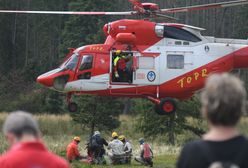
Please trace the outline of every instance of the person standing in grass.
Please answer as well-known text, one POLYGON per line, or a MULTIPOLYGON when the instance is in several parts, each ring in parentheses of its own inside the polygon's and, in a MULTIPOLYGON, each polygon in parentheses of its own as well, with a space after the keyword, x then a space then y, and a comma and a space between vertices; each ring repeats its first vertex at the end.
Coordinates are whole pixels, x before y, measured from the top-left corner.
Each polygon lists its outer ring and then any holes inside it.
POLYGON ((248 162, 247 158, 248 154, 248 140, 244 136, 240 134, 236 127, 236 126, 245 110, 246 95, 246 91, 241 81, 236 76, 225 73, 223 74, 216 74, 209 77, 206 82, 205 89, 202 93, 201 98, 203 116, 208 120, 209 131, 203 136, 203 140, 194 141, 186 144, 182 151, 177 164, 177 168, 248 168, 248 162))
POLYGON ((63 159, 48 151, 42 142, 40 138, 40 131, 36 120, 34 120, 31 114, 25 112, 17 111, 19 112, 14 112, 9 115, 4 123, 3 127, 3 131, 6 138, 8 142, 11 147, 5 154, 0 157, 0 168, 69 168, 68 163, 63 159))

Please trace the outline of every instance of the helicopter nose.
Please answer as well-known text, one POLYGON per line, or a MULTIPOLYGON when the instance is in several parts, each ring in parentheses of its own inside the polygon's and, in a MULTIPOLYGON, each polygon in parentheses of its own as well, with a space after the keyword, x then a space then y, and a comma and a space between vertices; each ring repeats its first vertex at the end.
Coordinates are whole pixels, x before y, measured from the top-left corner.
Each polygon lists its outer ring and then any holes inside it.
POLYGON ((41 84, 47 87, 52 87, 53 85, 53 78, 49 77, 51 76, 45 76, 41 75, 37 78, 36 82, 41 84))
POLYGON ((36 79, 37 83, 39 83, 47 87, 52 87, 54 83, 54 78, 55 78, 57 73, 61 71, 62 70, 58 68, 58 69, 53 70, 41 75, 36 79))

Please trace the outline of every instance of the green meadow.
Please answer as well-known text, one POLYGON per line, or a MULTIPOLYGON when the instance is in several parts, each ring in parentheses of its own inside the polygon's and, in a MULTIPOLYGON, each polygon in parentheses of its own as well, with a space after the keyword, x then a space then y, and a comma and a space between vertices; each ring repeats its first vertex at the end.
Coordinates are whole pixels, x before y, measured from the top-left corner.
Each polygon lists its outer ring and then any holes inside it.
MULTIPOLYGON (((44 114, 40 115, 35 115, 35 117, 39 122, 40 127, 42 134, 42 139, 45 144, 49 150, 65 158, 66 152, 66 147, 73 137, 77 135, 81 137, 82 141, 79 145, 79 149, 81 154, 86 155, 85 144, 89 134, 89 131, 78 124, 74 123, 69 115, 51 115, 44 114)), ((175 146, 168 145, 168 143, 164 141, 164 137, 156 137, 151 141, 149 141, 152 147, 155 154, 154 161, 154 168, 175 168, 177 158, 184 143, 187 141, 198 138, 188 131, 180 135, 177 135, 177 142, 175 146)), ((136 131, 134 127, 135 122, 135 118, 128 116, 120 116, 121 125, 116 131, 127 136, 128 139, 132 142, 134 151, 133 156, 138 155, 139 151, 139 145, 137 141, 139 137, 142 137, 142 134, 136 131)), ((131 165, 125 165, 115 166, 109 165, 103 166, 89 165, 85 165, 81 163, 77 162, 73 162, 71 165, 72 168, 94 168, 111 167, 122 168, 129 167, 140 168, 144 167, 137 163, 133 160, 131 165)), ((8 149, 8 145, 1 131, 0 136, 0 153, 4 153, 8 149)), ((239 127, 242 133, 248 135, 248 118, 243 118, 239 127)), ((8 113, 0 113, 0 125, 2 125, 8 113)), ((109 142, 110 138, 111 132, 102 132, 103 135, 109 142)), ((107 163, 109 159, 106 157, 107 163)))

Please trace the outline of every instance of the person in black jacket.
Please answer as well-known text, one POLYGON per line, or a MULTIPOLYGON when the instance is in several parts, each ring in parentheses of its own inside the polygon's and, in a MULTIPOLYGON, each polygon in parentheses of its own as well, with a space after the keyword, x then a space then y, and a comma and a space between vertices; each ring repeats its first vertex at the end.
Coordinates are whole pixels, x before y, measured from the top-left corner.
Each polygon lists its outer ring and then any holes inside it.
POLYGON ((182 151, 177 164, 177 168, 248 168, 248 140, 242 135, 239 132, 236 128, 236 126, 245 110, 246 91, 241 81, 235 76, 226 73, 222 74, 216 74, 209 77, 206 83, 205 89, 201 96, 202 110, 203 116, 207 119, 209 127, 209 131, 203 136, 203 140, 194 141, 186 144, 182 151))
POLYGON ((88 151, 88 155, 89 155, 91 159, 89 160, 93 160, 90 162, 93 162, 95 164, 106 164, 106 162, 104 158, 105 151, 104 146, 108 146, 108 145, 107 141, 103 138, 102 138, 100 133, 99 131, 95 131, 93 135, 90 139, 87 145, 88 151))

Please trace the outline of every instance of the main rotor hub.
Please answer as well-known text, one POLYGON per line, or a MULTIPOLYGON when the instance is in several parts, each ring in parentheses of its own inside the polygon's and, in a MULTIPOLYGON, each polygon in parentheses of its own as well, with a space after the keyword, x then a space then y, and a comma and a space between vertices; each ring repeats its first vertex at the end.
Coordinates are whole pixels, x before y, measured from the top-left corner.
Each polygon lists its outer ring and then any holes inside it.
POLYGON ((143 8, 147 11, 158 11, 159 9, 159 8, 158 4, 152 3, 142 3, 143 8))

